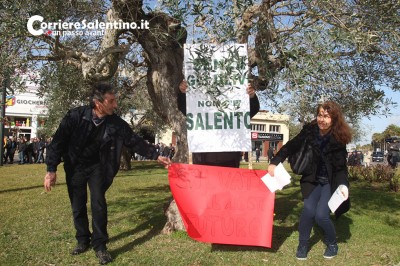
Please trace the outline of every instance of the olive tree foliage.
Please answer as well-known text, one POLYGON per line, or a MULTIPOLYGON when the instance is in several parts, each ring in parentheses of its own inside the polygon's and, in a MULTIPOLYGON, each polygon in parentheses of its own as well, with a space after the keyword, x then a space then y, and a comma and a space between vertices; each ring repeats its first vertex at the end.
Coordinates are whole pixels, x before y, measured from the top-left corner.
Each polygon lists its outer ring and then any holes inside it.
MULTIPOLYGON (((178 117, 169 112, 176 104, 174 100, 177 90, 176 79, 174 86, 169 83, 175 79, 172 72, 181 72, 182 67, 175 63, 175 57, 182 58, 179 52, 175 53, 176 47, 182 47, 178 42, 179 38, 171 38, 170 33, 174 31, 169 25, 173 20, 164 15, 150 12, 147 16, 142 9, 143 1, 118 1, 114 3, 107 1, 40 1, 17 1, 10 3, 4 2, 2 9, 8 16, 3 20, 8 26, 8 32, 12 41, 24 45, 18 49, 18 55, 22 62, 31 62, 29 69, 37 69, 40 73, 41 94, 49 98, 49 117, 46 125, 47 129, 45 133, 49 134, 53 131, 67 109, 86 102, 91 85, 96 82, 106 80, 111 81, 118 92, 119 98, 119 113, 125 114, 133 109, 145 111, 138 115, 145 116, 141 121, 153 121, 145 126, 159 132, 174 117, 178 117), (152 32, 148 30, 134 30, 106 29, 104 34, 85 35, 89 30, 84 31, 84 36, 69 36, 57 34, 57 28, 52 32, 35 37, 27 33, 27 19, 34 15, 42 15, 45 22, 91 22, 97 20, 101 22, 125 21, 130 22, 153 21, 152 32), (162 95, 157 84, 154 90, 153 80, 163 83, 162 76, 168 76, 167 86, 172 92, 169 100, 167 93, 162 95), (157 78, 159 69, 170 64, 171 68, 162 70, 161 78, 157 78), (159 62, 158 56, 163 54, 167 55, 163 62, 159 62), (150 96, 155 100, 155 109, 149 100, 150 96), (15 31, 14 20, 18 26, 18 32, 15 31), (146 49, 151 52, 146 52, 141 42, 145 44, 146 49), (171 47, 164 51, 164 45, 171 47), (157 62, 149 66, 150 61, 157 62), (158 111, 157 116, 154 109, 158 111), (167 57, 172 54, 171 58, 167 57)), ((182 116, 180 124, 184 124, 182 116)), ((38 23, 33 26, 38 28, 38 23)), ((182 38, 184 34, 179 33, 182 38)))
POLYGON ((319 101, 330 100, 338 102, 356 130, 355 137, 360 138, 359 122, 362 117, 376 114, 387 115, 394 103, 393 99, 385 97, 384 89, 399 90, 399 28, 400 24, 399 9, 400 1, 351 0, 347 1, 331 0, 300 1, 296 0, 281 1, 277 0, 261 1, 186 1, 166 0, 160 2, 171 8, 171 14, 183 21, 192 21, 187 17, 194 16, 193 24, 202 31, 193 30, 193 42, 207 40, 211 42, 240 42, 249 44, 249 59, 252 73, 257 76, 252 78, 258 90, 262 90, 263 102, 272 109, 287 113, 302 123, 309 121, 315 117, 315 109, 319 101))
POLYGON ((144 81, 156 115, 178 134, 178 150, 175 160, 185 161, 187 152, 185 117, 178 111, 176 99, 179 85, 183 78, 183 43, 246 43, 248 47, 250 80, 267 106, 273 110, 290 114, 303 123, 314 117, 316 104, 321 100, 333 100, 339 103, 352 123, 356 125, 362 116, 376 114, 387 114, 392 103, 385 95, 383 88, 399 90, 399 1, 389 0, 306 0, 269 0, 261 1, 239 0, 220 0, 216 1, 176 0, 142 1, 138 0, 88 1, 53 1, 25 1, 1 2, 8 7, 2 12, 8 14, 7 21, 17 21, 8 24, 8 29, 18 29, 18 35, 10 31, 8 43, 17 42, 22 44, 21 48, 11 47, 19 55, 22 61, 39 62, 38 68, 52 61, 76 67, 83 84, 90 84, 102 80, 112 80, 117 84, 136 84, 136 80, 144 81), (29 16, 41 14, 48 21, 91 21, 97 19, 101 21, 149 22, 149 29, 107 29, 102 36, 58 36, 48 35, 32 36, 26 32, 26 22, 29 16))
POLYGON ((69 109, 79 106, 86 103, 90 92, 83 82, 82 73, 74 67, 63 62, 51 62, 42 66, 40 73, 41 75, 39 91, 38 92, 39 96, 46 97, 48 104, 48 109, 45 126, 40 133, 43 136, 52 136, 59 124, 61 120, 69 109))
MULTIPOLYGON (((80 81, 87 87, 96 82, 106 80, 111 81, 124 92, 121 98, 126 101, 137 87, 145 85, 154 110, 162 123, 155 122, 157 129, 164 124, 168 125, 181 134, 178 138, 181 145, 179 160, 185 161, 187 153, 186 146, 186 138, 185 117, 178 111, 176 99, 179 84, 183 78, 182 71, 183 53, 182 46, 185 41, 186 33, 177 20, 156 10, 152 10, 142 1, 115 1, 52 1, 38 4, 34 1, 17 2, 13 5, 20 5, 20 22, 26 26, 27 19, 33 15, 42 15, 45 21, 51 22, 66 21, 79 22, 84 20, 88 22, 96 20, 112 22, 114 21, 137 22, 139 26, 142 21, 149 21, 149 29, 105 29, 104 34, 92 36, 58 36, 53 33, 36 36, 31 36, 25 31, 23 40, 29 44, 30 48, 26 50, 28 60, 39 62, 38 67, 42 68, 50 62, 62 62, 63 66, 69 65, 75 67, 81 74, 70 78, 79 80, 66 83, 66 87, 80 81)), ((50 67, 55 71, 61 70, 53 66, 50 67)), ((81 90, 81 86, 76 86, 75 90, 81 90)), ((51 91, 51 87, 47 86, 47 92, 51 91)), ((60 88, 60 96, 65 93, 60 88)), ((75 92, 76 97, 81 93, 75 92)))
POLYGON ((15 89, 23 89, 22 73, 26 73, 29 66, 29 62, 27 59, 27 52, 29 49, 29 45, 25 42, 19 42, 20 38, 26 34, 26 27, 21 21, 17 19, 20 10, 18 5, 14 5, 9 1, 1 0, 0 3, 0 83, 2 86, 7 78, 7 94, 13 94, 15 89))
MULTIPOLYGON (((49 100, 49 116, 45 130, 41 130, 40 134, 48 136, 52 134, 66 110, 78 104, 84 91, 84 87, 78 81, 83 81, 81 72, 74 66, 70 65, 67 60, 62 60, 62 56, 44 56, 49 49, 53 49, 57 51, 59 47, 54 47, 50 48, 41 38, 35 38, 27 32, 27 21, 30 16, 42 14, 50 21, 57 21, 67 16, 83 15, 90 18, 90 14, 95 11, 96 17, 101 9, 100 5, 94 1, 91 3, 79 4, 74 1, 60 1, 56 4, 51 1, 12 1, 0 0, 0 26, 1 30, 0 39, 0 80, 7 76, 10 80, 7 93, 12 94, 26 90, 26 85, 27 77, 30 82, 34 82, 41 86, 39 93, 40 96, 46 95, 49 100)), ((78 40, 70 40, 68 45, 75 46, 79 46, 82 42, 78 40)))

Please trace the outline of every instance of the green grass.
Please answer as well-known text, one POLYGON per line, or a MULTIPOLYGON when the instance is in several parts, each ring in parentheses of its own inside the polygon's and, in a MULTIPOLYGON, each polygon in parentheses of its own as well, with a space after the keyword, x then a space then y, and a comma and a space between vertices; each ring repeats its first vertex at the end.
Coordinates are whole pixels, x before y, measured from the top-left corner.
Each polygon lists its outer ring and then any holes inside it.
MULTIPOLYGON (((276 194, 273 245, 271 249, 255 247, 203 244, 192 240, 183 232, 177 232, 170 235, 161 235, 160 232, 166 221, 163 211, 164 205, 171 196, 168 184, 167 171, 153 162, 134 162, 132 171, 119 172, 107 194, 109 213, 109 232, 110 238, 109 249, 116 261, 110 265, 400 265, 400 194, 391 192, 363 183, 352 183, 351 192, 352 207, 349 213, 335 221, 339 245, 339 256, 329 261, 323 259, 324 244, 321 242, 322 232, 316 226, 311 239, 312 247, 307 261, 301 263, 294 258, 298 235, 297 229, 299 213, 302 207, 298 178, 276 194)), ((72 256, 68 254, 75 244, 74 231, 64 175, 60 168, 57 185, 50 193, 45 193, 42 186, 45 169, 43 165, 7 165, 0 168, 0 265, 97 265, 98 261, 92 250, 78 256, 72 256)), ((266 169, 266 163, 254 163, 254 169, 266 169)))

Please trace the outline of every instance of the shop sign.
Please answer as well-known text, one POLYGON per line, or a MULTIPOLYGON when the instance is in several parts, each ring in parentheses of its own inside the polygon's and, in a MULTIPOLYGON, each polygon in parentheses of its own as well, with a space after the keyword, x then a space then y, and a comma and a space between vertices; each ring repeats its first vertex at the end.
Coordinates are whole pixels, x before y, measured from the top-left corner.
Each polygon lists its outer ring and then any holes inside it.
POLYGON ((277 141, 283 141, 283 134, 273 133, 268 133, 252 132, 251 135, 251 139, 254 140, 260 140, 277 141))

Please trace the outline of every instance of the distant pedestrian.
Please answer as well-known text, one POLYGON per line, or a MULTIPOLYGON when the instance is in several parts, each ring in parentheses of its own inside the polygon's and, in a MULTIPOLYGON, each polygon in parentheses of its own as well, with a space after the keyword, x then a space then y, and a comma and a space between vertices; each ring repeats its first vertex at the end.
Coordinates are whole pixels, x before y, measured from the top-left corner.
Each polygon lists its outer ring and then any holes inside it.
POLYGON ((25 162, 25 154, 27 146, 26 145, 26 141, 24 137, 20 137, 19 140, 17 148, 19 157, 19 164, 24 164, 25 162))
POLYGON ((10 164, 13 164, 15 152, 17 148, 18 145, 14 137, 10 135, 8 145, 7 144, 6 158, 6 163, 8 159, 10 164))
POLYGON ((369 167, 370 166, 371 158, 371 153, 372 152, 368 151, 365 153, 364 160, 364 165, 365 167, 369 167))
POLYGON ((46 144, 42 138, 38 138, 37 147, 37 158, 36 163, 44 163, 44 152, 46 144))
POLYGON ((259 162, 260 160, 260 158, 261 152, 259 148, 256 148, 256 162, 259 162))
POLYGON ((268 159, 268 163, 271 163, 269 162, 273 159, 274 153, 274 148, 271 146, 270 146, 267 153, 268 159))

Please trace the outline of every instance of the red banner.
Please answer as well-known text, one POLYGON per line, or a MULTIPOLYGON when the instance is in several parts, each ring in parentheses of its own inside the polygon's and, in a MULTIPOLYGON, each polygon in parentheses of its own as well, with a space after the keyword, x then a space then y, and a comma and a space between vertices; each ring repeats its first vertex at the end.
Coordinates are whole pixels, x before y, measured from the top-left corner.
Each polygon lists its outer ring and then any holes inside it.
POLYGON ((271 247, 275 193, 271 193, 261 179, 267 171, 198 165, 180 164, 172 164, 169 168, 169 180, 172 193, 177 205, 189 236, 198 241, 211 243, 271 247))

